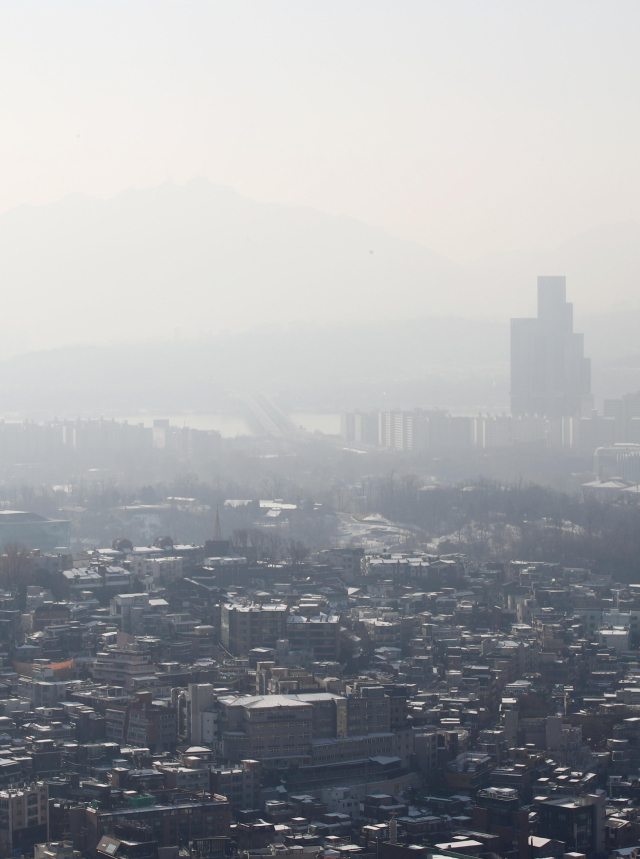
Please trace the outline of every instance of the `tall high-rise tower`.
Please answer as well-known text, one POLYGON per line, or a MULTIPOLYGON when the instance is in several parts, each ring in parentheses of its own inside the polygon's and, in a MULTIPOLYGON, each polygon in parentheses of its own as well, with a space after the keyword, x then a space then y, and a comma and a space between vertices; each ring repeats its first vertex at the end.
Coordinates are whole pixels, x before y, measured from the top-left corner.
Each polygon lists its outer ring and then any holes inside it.
POLYGON ((566 302, 566 278, 562 276, 540 276, 538 280, 538 318, 515 318, 511 320, 511 409, 513 416, 540 415, 548 417, 577 416, 585 413, 591 408, 591 374, 590 359, 584 357, 584 335, 573 332, 573 304, 566 302))

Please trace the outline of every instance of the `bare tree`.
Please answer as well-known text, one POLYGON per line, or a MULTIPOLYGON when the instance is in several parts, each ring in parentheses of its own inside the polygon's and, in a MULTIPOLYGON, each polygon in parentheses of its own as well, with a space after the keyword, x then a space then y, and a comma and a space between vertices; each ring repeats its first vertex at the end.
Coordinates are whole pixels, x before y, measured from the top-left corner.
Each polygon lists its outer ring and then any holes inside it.
POLYGON ((233 530, 232 540, 234 547, 242 552, 245 552, 249 545, 249 530, 242 528, 233 530))
POLYGON ((262 480, 261 487, 269 499, 274 499, 283 497, 286 484, 284 478, 274 473, 271 473, 262 480))
POLYGON ((264 532, 256 528, 249 530, 249 538, 251 546, 253 547, 256 553, 256 559, 259 560, 263 559, 266 545, 266 536, 264 532))
POLYGON ((179 497, 193 497, 197 496, 200 486, 200 482, 198 476, 191 472, 179 476, 174 480, 171 488, 173 490, 172 495, 179 497))
POLYGON ((8 543, 4 546, 5 553, 0 556, 0 581, 5 588, 13 592, 22 586, 26 588, 32 578, 34 570, 34 564, 33 559, 25 546, 18 543, 8 543))
POLYGON ((309 548, 299 541, 294 539, 290 539, 287 544, 287 550, 291 563, 294 567, 304 563, 309 554, 309 548))
POLYGON ((281 560, 283 551, 283 541, 281 536, 274 532, 265 533, 265 545, 263 551, 263 559, 272 564, 276 564, 281 560))

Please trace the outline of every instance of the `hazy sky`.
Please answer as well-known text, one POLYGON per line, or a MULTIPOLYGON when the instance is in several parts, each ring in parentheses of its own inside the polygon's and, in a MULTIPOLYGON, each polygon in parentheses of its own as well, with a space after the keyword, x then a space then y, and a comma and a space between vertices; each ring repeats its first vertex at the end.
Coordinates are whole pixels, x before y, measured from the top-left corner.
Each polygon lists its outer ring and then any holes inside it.
POLYGON ((148 187, 170 180, 180 183, 200 173, 258 200, 307 205, 334 214, 347 214, 420 242, 457 260, 530 245, 552 245, 595 225, 638 218, 640 129, 639 54, 640 4, 635 0, 507 0, 385 0, 238 0, 195 2, 5 0, 0 9, 0 212, 22 203, 46 203, 76 190, 105 199, 128 187, 148 187))

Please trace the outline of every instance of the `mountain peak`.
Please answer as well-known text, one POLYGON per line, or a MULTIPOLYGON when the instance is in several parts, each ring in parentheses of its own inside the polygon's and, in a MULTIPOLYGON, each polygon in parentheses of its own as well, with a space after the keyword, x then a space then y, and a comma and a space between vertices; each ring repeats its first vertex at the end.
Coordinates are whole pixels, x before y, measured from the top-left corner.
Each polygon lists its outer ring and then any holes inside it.
POLYGON ((459 279, 458 266, 418 245, 355 221, 315 211, 253 201, 228 187, 197 177, 182 185, 167 183, 155 188, 128 189, 107 202, 75 194, 49 205, 13 210, 0 219, 0 274, 8 294, 8 311, 44 347, 86 338, 88 331, 98 338, 150 336, 157 333, 170 334, 176 326, 186 331, 246 328, 257 323, 316 319, 322 321, 399 318, 409 315, 454 312, 459 279))

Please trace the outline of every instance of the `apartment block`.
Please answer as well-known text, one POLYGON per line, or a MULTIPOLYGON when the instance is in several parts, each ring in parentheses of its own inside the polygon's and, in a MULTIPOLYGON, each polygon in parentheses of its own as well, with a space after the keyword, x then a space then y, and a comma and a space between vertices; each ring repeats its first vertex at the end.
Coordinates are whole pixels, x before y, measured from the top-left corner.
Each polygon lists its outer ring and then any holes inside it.
POLYGON ((287 616, 285 637, 289 640, 291 649, 311 651, 314 661, 338 661, 340 656, 340 627, 339 616, 320 614, 309 618, 296 615, 287 616))
POLYGON ((221 609, 221 642, 224 648, 234 655, 246 655, 255 647, 275 648, 277 641, 286 638, 286 622, 288 614, 288 608, 285 604, 247 605, 229 603, 223 605, 221 609))
POLYGON ((47 789, 45 783, 38 783, 18 789, 5 789, 0 791, 0 852, 2 856, 8 856, 18 850, 23 854, 31 852, 36 843, 46 841, 48 826, 48 802, 47 789))
POLYGON ((112 706, 106 710, 106 732, 108 740, 123 745, 147 748, 157 752, 169 749, 175 746, 177 739, 177 721, 175 708, 154 702, 152 692, 140 692, 130 703, 112 706))

